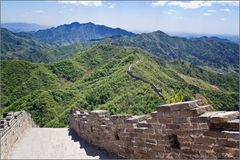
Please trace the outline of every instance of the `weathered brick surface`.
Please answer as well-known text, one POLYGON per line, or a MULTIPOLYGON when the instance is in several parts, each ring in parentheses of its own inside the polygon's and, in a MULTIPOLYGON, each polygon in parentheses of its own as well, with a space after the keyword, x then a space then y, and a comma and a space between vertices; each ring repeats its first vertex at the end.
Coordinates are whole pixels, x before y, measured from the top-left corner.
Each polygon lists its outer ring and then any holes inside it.
POLYGON ((31 118, 31 115, 26 112, 22 111, 18 112, 13 112, 7 113, 3 119, 0 119, 0 140, 1 138, 0 145, 1 145, 0 150, 0 159, 6 159, 8 154, 10 150, 18 139, 19 139, 27 128, 36 127, 35 123, 34 122, 31 118))
POLYGON ((239 124, 239 112, 211 112, 213 108, 209 105, 199 106, 200 102, 198 101, 191 101, 187 102, 170 104, 159 106, 156 111, 150 114, 150 116, 140 116, 120 115, 122 116, 111 115, 106 111, 81 112, 77 110, 74 110, 70 118, 70 127, 74 129, 80 137, 95 145, 126 158, 157 159, 214 159, 218 158, 229 159, 235 159, 239 158, 239 124))

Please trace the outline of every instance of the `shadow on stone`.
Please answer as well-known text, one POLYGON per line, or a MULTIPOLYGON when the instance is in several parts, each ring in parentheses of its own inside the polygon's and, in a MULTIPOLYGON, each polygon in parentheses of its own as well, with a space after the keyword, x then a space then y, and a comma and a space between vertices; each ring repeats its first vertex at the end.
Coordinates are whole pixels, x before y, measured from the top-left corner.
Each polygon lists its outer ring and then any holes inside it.
POLYGON ((122 159, 122 158, 112 153, 110 153, 105 150, 99 148, 91 144, 79 137, 75 131, 73 129, 69 128, 68 131, 69 131, 68 135, 71 136, 72 140, 75 142, 79 142, 80 148, 85 150, 87 155, 90 156, 99 156, 99 159, 122 159))

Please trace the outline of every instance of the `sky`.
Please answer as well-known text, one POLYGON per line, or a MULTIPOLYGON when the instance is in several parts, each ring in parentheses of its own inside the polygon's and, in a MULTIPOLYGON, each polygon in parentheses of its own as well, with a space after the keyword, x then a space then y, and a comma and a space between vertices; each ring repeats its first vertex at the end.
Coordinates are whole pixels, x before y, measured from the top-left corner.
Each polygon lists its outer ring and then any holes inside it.
POLYGON ((158 30, 170 33, 168 32, 207 34, 224 34, 239 35, 239 1, 184 1, 107 1, 1 1, 1 23, 12 22, 22 22, 33 23, 50 26, 58 26, 58 25, 71 23, 76 21, 82 23, 92 22, 96 24, 100 24, 115 28, 117 27, 136 32, 150 32, 158 30))

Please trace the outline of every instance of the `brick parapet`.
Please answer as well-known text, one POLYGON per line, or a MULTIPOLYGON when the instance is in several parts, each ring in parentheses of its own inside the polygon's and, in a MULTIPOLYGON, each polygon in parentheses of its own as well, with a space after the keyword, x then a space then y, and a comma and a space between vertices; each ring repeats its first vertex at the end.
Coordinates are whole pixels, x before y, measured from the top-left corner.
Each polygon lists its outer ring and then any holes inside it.
POLYGON ((195 158, 199 159, 220 158, 226 159, 233 158, 239 158, 239 112, 224 112, 226 111, 213 112, 211 105, 201 105, 201 101, 195 100, 197 101, 191 101, 179 103, 163 105, 159 106, 150 116, 113 115, 110 115, 106 110, 100 110, 88 112, 81 112, 78 110, 74 110, 70 118, 70 127, 74 129, 79 136, 91 143, 110 152, 116 153, 120 156, 127 158, 178 159, 190 159, 195 158))
POLYGON ((20 111, 18 112, 10 112, 5 114, 4 117, 5 118, 0 119, 0 137, 1 141, 0 142, 1 146, 0 147, 0 159, 6 159, 8 155, 9 152, 14 145, 17 140, 21 137, 25 130, 32 127, 37 127, 32 119, 30 114, 24 111, 20 111))

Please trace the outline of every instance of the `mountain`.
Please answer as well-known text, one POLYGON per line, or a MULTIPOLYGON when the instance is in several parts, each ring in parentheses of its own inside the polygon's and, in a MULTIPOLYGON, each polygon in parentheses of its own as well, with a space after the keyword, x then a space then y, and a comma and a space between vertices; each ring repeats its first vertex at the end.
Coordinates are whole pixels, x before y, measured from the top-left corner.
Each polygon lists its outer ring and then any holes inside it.
POLYGON ((49 26, 39 25, 40 24, 24 23, 2 23, 1 26, 3 28, 5 28, 13 32, 25 32, 38 31, 38 30, 50 28, 49 26))
POLYGON ((148 114, 155 110, 156 105, 193 99, 200 98, 213 105, 216 110, 238 110, 239 85, 238 80, 238 74, 233 73, 223 74, 192 66, 190 63, 178 60, 168 63, 164 60, 160 59, 141 49, 111 45, 102 45, 100 44, 90 48, 78 54, 58 62, 47 64, 35 63, 19 60, 1 60, 1 94, 1 113, 9 111, 21 110, 25 110, 29 112, 40 127, 63 127, 67 126, 70 111, 75 108, 79 108, 82 110, 106 109, 115 114, 129 113, 137 115, 140 114, 148 114), (148 84, 152 83, 162 91, 160 95, 148 84), (130 75, 131 71, 139 80, 137 80, 130 75))
POLYGON ((60 26, 48 29, 42 30, 32 33, 32 37, 33 36, 40 39, 45 41, 45 42, 57 44, 69 44, 77 42, 86 41, 95 39, 99 39, 119 35, 125 35, 132 36, 136 34, 124 30, 119 28, 112 28, 102 25, 97 25, 90 22, 81 24, 77 22, 72 22, 74 23, 61 25, 60 26))
POLYGON ((192 64, 202 66, 206 66, 219 69, 226 70, 230 70, 238 72, 239 62, 239 45, 230 41, 214 37, 210 38, 206 37, 194 38, 190 39, 172 36, 170 36, 160 31, 149 33, 145 33, 129 37, 127 36, 116 37, 108 38, 101 40, 95 41, 95 43, 105 44, 113 44, 117 45, 124 46, 138 47, 148 51, 153 54, 163 59, 167 60, 182 59, 192 63, 192 64))
POLYGON ((88 45, 86 44, 80 44, 64 46, 55 46, 35 38, 30 35, 26 34, 14 33, 4 28, 1 28, 1 54, 0 56, 1 60, 10 59, 20 59, 29 61, 34 62, 42 62, 47 63, 63 59, 68 57, 74 54, 76 54, 88 47, 88 45))
POLYGON ((29 36, 20 36, 16 33, 14 33, 4 28, 1 28, 1 59, 20 59, 31 60, 35 61, 34 60, 39 58, 39 51, 42 47, 43 49, 45 45, 44 43, 41 43, 37 40, 29 36))
POLYGON ((189 39, 180 37, 170 36, 160 31, 135 35, 129 32, 118 29, 112 29, 108 27, 97 25, 91 23, 81 24, 76 22, 68 25, 63 25, 58 27, 31 33, 12 33, 10 32, 2 34, 3 40, 0 45, 8 47, 3 47, 1 59, 21 59, 36 62, 42 62, 47 63, 63 59, 75 54, 97 44, 113 44, 121 46, 138 47, 146 50, 156 56, 168 61, 179 59, 181 59, 189 62, 196 66, 200 66, 215 69, 213 70, 224 71, 238 72, 239 63, 238 44, 232 42, 225 39, 221 39, 217 37, 207 37, 193 38, 189 39), (103 36, 111 36, 111 37, 100 39, 94 39, 96 38, 100 38, 103 36), (15 38, 11 38, 13 34, 15 38))

